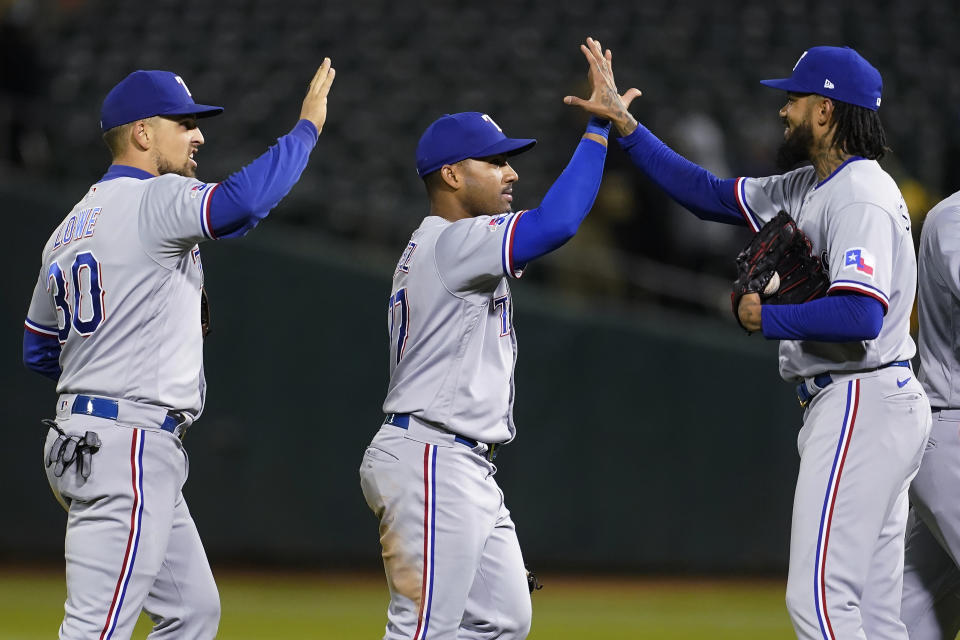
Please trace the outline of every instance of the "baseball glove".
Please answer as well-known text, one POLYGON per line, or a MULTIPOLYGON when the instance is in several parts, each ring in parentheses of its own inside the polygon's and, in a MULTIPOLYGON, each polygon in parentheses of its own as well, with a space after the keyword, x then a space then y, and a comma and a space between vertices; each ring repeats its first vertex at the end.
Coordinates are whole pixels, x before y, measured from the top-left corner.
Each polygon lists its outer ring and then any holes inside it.
POLYGON ((531 570, 525 567, 527 581, 530 594, 533 594, 534 590, 539 590, 543 588, 543 584, 539 580, 535 573, 531 570))
POLYGON ((741 326, 738 310, 741 299, 746 293, 759 293, 764 304, 798 304, 818 298, 825 294, 829 285, 829 279, 817 257, 813 256, 811 242, 786 211, 781 211, 761 228, 736 258, 738 276, 733 285, 731 296, 733 314, 741 326))
POLYGON ((207 295, 204 287, 201 287, 201 306, 200 310, 201 324, 201 329, 203 338, 206 338, 211 331, 210 320, 210 308, 207 295))

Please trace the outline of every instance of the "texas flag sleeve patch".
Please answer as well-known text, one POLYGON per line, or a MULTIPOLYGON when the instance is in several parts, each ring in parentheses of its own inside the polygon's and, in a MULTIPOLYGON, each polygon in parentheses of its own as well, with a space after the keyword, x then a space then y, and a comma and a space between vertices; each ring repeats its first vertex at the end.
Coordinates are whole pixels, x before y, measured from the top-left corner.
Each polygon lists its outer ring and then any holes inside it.
POLYGON ((874 267, 876 263, 872 255, 862 248, 851 248, 845 252, 844 269, 853 269, 858 272, 870 277, 874 277, 874 267))

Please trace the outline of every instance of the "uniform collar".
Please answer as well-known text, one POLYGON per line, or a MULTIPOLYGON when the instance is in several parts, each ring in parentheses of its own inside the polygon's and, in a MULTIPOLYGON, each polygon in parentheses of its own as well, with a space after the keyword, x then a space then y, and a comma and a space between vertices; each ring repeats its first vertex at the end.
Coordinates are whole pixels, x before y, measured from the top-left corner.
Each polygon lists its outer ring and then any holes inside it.
POLYGON ((118 164, 112 164, 99 182, 103 182, 123 177, 139 179, 148 179, 156 177, 148 172, 131 166, 118 164))
POLYGON ((865 158, 861 156, 854 155, 847 159, 840 165, 828 176, 823 180, 816 185, 815 188, 818 188, 822 186, 830 180, 842 170, 846 166, 852 162, 860 160, 864 160, 865 158))

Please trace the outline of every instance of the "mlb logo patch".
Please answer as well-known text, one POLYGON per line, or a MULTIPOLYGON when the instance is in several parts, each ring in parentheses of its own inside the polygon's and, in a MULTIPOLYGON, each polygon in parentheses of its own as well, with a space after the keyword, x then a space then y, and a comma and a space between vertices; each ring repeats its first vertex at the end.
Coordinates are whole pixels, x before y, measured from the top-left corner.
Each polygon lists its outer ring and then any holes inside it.
POLYGON ((871 277, 874 276, 875 259, 863 248, 853 248, 846 251, 845 255, 844 268, 852 268, 859 272, 871 277))
POLYGON ((190 196, 193 200, 204 191, 208 186, 208 184, 199 184, 191 188, 190 192, 190 196))
POLYGON ((500 217, 493 218, 489 221, 488 226, 488 230, 495 231, 497 227, 503 225, 506 221, 506 216, 498 216, 500 217))

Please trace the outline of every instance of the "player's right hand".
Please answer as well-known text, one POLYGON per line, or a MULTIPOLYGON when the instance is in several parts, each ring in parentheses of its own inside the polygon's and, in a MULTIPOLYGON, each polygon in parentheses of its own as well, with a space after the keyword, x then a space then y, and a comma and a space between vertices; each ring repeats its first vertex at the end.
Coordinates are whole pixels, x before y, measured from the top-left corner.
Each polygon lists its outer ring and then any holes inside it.
POLYGON ((325 57, 322 64, 318 69, 311 82, 306 96, 302 104, 300 119, 310 120, 316 127, 319 133, 322 129, 327 115, 327 97, 335 76, 335 70, 331 65, 330 57, 325 57))
POLYGON ((627 109, 633 100, 642 94, 637 88, 629 88, 622 96, 618 93, 612 70, 612 53, 608 48, 604 53, 599 42, 588 36, 585 44, 581 44, 580 48, 588 63, 589 69, 588 76, 592 90, 590 97, 586 100, 575 96, 566 96, 563 101, 569 105, 578 106, 592 114, 611 121, 616 125, 622 137, 628 135, 637 127, 637 122, 627 109))
POLYGON ((737 312, 741 324, 747 332, 753 332, 762 330, 762 314, 761 310, 762 306, 761 300, 759 294, 755 293, 747 293, 741 299, 737 312))

